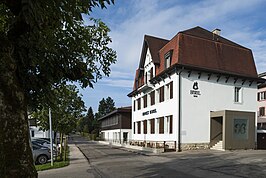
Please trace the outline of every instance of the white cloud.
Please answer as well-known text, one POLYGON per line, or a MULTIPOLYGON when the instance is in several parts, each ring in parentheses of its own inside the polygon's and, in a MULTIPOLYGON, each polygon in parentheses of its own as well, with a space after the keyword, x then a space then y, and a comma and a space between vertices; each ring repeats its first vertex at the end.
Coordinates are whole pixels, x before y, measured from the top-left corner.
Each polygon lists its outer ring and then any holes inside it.
MULTIPOLYGON (((242 42, 241 45, 245 46, 251 44, 250 37, 254 32, 247 28, 243 29, 249 22, 242 21, 241 17, 247 15, 252 14, 255 8, 259 6, 262 1, 258 0, 251 1, 247 0, 240 0, 230 1, 232 0, 216 1, 211 0, 205 1, 199 1, 188 5, 179 3, 167 9, 162 8, 162 1, 146 0, 138 0, 130 3, 132 6, 127 8, 133 8, 135 13, 130 14, 121 24, 116 24, 116 28, 112 31, 111 35, 114 42, 111 46, 117 51, 118 57, 118 61, 112 68, 128 73, 134 77, 135 71, 138 66, 143 40, 144 33, 164 38, 170 39, 179 31, 194 27, 199 25, 210 30, 216 28, 222 28, 222 35, 231 36, 239 34, 243 39, 238 41, 242 42)), ((261 58, 257 56, 265 56, 265 52, 261 50, 264 46, 265 40, 259 42, 261 43, 256 45, 254 44, 250 45, 253 51, 256 60, 261 58)), ((252 42, 257 39, 252 38, 252 42)), ((257 61, 261 63, 261 59, 257 61)))
POLYGON ((171 39, 177 32, 198 26, 211 30, 218 27, 222 30, 221 35, 246 47, 252 49, 257 68, 259 73, 265 71, 266 67, 266 38, 264 18, 266 15, 266 11, 263 9, 265 2, 264 0, 211 0, 197 1, 177 0, 132 0, 124 1, 116 1, 116 5, 110 9, 110 13, 108 15, 108 8, 103 12, 105 16, 101 19, 108 24, 111 30, 110 34, 113 41, 111 47, 117 51, 117 63, 112 66, 112 71, 109 78, 105 78, 96 84, 95 90, 89 90, 90 97, 86 96, 90 102, 98 103, 97 99, 107 95, 115 98, 116 103, 127 105, 131 102, 126 95, 131 91, 135 74, 135 70, 137 69, 142 48, 143 38, 145 34, 153 35, 161 38, 171 39))
POLYGON ((103 85, 115 87, 124 88, 132 88, 133 84, 133 80, 120 79, 112 78, 104 78, 106 79, 102 79, 99 83, 99 85, 103 85))

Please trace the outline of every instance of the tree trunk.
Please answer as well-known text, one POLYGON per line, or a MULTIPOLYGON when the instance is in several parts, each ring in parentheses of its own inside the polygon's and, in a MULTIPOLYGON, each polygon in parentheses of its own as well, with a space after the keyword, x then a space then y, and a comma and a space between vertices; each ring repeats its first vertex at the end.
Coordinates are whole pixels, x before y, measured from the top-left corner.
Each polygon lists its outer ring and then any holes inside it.
POLYGON ((18 79, 16 75, 16 68, 14 60, 5 52, 1 51, 0 62, 0 178, 34 178, 38 177, 33 161, 33 158, 29 140, 30 140, 28 120, 27 113, 27 106, 24 92, 19 83, 18 79))

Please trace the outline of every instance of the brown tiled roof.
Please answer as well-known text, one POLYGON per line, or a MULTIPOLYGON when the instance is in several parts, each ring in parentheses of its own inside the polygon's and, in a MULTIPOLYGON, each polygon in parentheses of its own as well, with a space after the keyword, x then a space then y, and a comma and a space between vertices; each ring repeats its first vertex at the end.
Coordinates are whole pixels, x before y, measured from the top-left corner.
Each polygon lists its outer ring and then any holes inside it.
POLYGON ((219 36, 218 39, 212 39, 213 33, 198 27, 179 33, 179 49, 178 64, 193 66, 198 67, 205 69, 210 69, 222 72, 223 73, 227 73, 240 75, 248 77, 257 77, 257 72, 252 53, 253 52, 249 49, 241 46, 237 44, 219 36))
POLYGON ((139 67, 142 68, 144 64, 146 56, 147 50, 149 47, 149 51, 150 50, 153 63, 158 64, 160 63, 159 52, 159 51, 163 46, 169 42, 169 40, 164 39, 151 36, 147 35, 145 35, 143 44, 141 56, 140 63, 139 67))
POLYGON ((151 52, 153 63, 161 65, 156 65, 156 75, 159 75, 164 72, 164 56, 168 51, 173 50, 172 63, 171 65, 179 65, 193 67, 208 71, 209 70, 224 74, 241 76, 251 78, 258 78, 257 72, 253 57, 252 51, 249 49, 220 36, 216 35, 209 31, 200 27, 196 27, 191 29, 179 32, 176 36, 171 39, 170 41, 146 35, 144 37, 143 47, 142 50, 139 68, 143 68, 146 56, 147 49, 149 48, 151 52))
POLYGON ((210 40, 213 41, 218 39, 218 41, 224 44, 232 45, 235 46, 244 48, 246 48, 242 46, 225 38, 224 38, 221 36, 214 35, 213 33, 205 29, 198 26, 184 31, 178 32, 180 33, 188 35, 197 37, 202 38, 206 40, 210 40))
POLYGON ((145 35, 140 59, 139 68, 136 72, 136 74, 133 89, 135 90, 137 85, 136 80, 140 80, 139 83, 138 87, 141 85, 139 84, 143 84, 144 80, 144 76, 142 72, 144 70, 140 70, 144 67, 147 51, 149 49, 151 54, 152 60, 154 64, 160 64, 159 50, 169 42, 169 40, 164 39, 151 36, 147 35, 145 35))

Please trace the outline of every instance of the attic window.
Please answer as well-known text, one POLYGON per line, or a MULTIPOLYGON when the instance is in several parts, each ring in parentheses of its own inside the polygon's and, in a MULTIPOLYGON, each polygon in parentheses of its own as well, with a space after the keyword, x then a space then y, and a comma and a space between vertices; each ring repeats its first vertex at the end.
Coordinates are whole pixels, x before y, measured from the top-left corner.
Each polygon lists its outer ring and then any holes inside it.
POLYGON ((164 57, 165 59, 165 69, 171 66, 172 60, 172 56, 173 50, 171 50, 167 52, 164 57))

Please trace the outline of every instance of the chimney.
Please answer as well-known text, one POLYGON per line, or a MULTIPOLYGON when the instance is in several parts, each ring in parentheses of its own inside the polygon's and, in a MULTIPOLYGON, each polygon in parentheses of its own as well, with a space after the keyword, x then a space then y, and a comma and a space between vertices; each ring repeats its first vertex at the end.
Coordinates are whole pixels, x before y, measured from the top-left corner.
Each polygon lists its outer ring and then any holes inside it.
POLYGON ((217 28, 213 30, 212 33, 218 36, 220 36, 221 30, 217 28))

